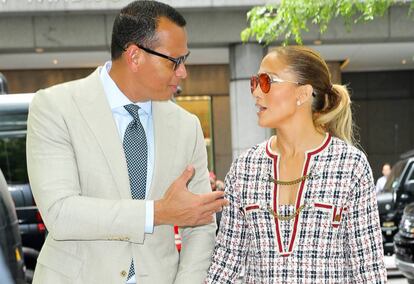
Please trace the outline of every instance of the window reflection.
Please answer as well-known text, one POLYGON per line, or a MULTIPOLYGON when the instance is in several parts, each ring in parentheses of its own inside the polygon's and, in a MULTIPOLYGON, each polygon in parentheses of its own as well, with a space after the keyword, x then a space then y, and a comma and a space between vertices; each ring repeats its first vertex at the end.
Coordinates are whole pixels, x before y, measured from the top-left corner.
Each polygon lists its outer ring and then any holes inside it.
POLYGON ((211 96, 178 96, 176 99, 176 103, 188 111, 196 115, 200 121, 203 132, 205 139, 205 143, 207 148, 208 160, 208 167, 210 171, 214 171, 214 155, 212 123, 212 115, 211 96))
POLYGON ((26 137, 25 132, 14 131, 12 132, 2 133, 0 136, 0 167, 3 173, 8 184, 23 184, 28 183, 28 179, 26 163, 26 137))
POLYGON ((397 188, 399 184, 402 171, 403 171, 408 161, 409 160, 404 160, 398 162, 394 165, 385 185, 384 186, 384 192, 393 192, 395 188, 397 188))

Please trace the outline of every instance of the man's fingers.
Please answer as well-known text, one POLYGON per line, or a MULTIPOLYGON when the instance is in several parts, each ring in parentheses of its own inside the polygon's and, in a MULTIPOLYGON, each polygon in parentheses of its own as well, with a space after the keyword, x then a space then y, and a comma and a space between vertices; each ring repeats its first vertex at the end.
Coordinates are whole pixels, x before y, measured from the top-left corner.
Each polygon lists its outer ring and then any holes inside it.
POLYGON ((205 214, 201 219, 200 221, 199 219, 198 225, 206 225, 212 223, 214 220, 214 218, 212 214, 205 214))
POLYGON ((216 212, 220 212, 222 209, 222 207, 227 206, 229 202, 227 201, 229 200, 222 199, 218 199, 214 201, 203 205, 203 209, 202 207, 203 212, 211 212, 215 213, 216 212))
POLYGON ((224 199, 224 192, 220 191, 216 191, 214 192, 208 193, 200 195, 203 204, 201 210, 204 212, 218 212, 222 210, 222 207, 226 206, 229 204, 228 200, 224 199))
POLYGON ((187 184, 194 174, 194 167, 190 165, 188 165, 181 175, 177 180, 185 184, 187 184))
POLYGON ((215 201, 215 200, 224 198, 224 192, 222 191, 216 191, 207 193, 203 194, 200 194, 199 196, 203 204, 207 204, 215 201))

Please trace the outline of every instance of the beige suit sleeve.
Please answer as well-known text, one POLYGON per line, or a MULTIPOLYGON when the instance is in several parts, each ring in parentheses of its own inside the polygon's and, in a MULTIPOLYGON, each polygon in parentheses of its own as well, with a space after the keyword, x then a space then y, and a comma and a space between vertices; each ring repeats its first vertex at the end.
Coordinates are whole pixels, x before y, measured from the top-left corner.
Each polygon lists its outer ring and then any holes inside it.
MULTIPOLYGON (((216 226, 215 222, 208 225, 191 228, 184 228, 180 230, 182 238, 182 249, 180 255, 180 260, 179 269, 176 277, 175 284, 195 284, 203 282, 207 274, 207 270, 211 261, 211 255, 214 247, 216 226)), ((206 148, 202 131, 199 120, 194 115, 194 145, 193 154, 190 162, 195 168, 195 175, 189 184, 189 190, 195 193, 202 193, 211 192, 211 190, 208 173, 206 148)))
MULTIPOLYGON (((64 95, 42 91, 35 95, 30 107, 28 120, 27 143, 27 161, 30 183, 35 199, 51 237, 56 240, 115 240, 128 241, 136 243, 143 243, 144 239, 145 213, 145 201, 89 197, 83 195, 77 161, 73 145, 74 133, 79 130, 69 128, 62 113, 64 108, 64 101, 53 97, 64 95)), ((101 181, 101 186, 106 186, 101 181)))

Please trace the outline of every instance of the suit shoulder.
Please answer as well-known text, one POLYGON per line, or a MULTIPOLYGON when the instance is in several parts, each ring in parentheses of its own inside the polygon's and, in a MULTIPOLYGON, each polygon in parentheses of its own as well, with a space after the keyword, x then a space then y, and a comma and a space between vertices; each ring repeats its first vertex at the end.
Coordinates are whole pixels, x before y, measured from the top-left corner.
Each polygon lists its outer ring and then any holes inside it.
POLYGON ((176 103, 172 101, 168 101, 168 103, 171 108, 172 109, 177 112, 181 115, 186 116, 193 116, 195 115, 191 113, 176 103))
POLYGON ((176 103, 170 100, 166 101, 158 102, 156 102, 164 111, 173 113, 173 114, 181 119, 192 119, 197 118, 196 116, 183 108, 176 103))

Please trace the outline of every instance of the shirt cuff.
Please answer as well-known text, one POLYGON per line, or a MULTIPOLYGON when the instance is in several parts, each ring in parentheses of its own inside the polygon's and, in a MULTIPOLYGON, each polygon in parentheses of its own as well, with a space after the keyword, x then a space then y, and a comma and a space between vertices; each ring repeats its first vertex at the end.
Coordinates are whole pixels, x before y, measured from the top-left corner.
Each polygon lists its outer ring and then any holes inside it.
POLYGON ((150 234, 152 234, 154 229, 154 202, 153 200, 150 200, 146 201, 146 212, 145 229, 145 233, 150 234))

